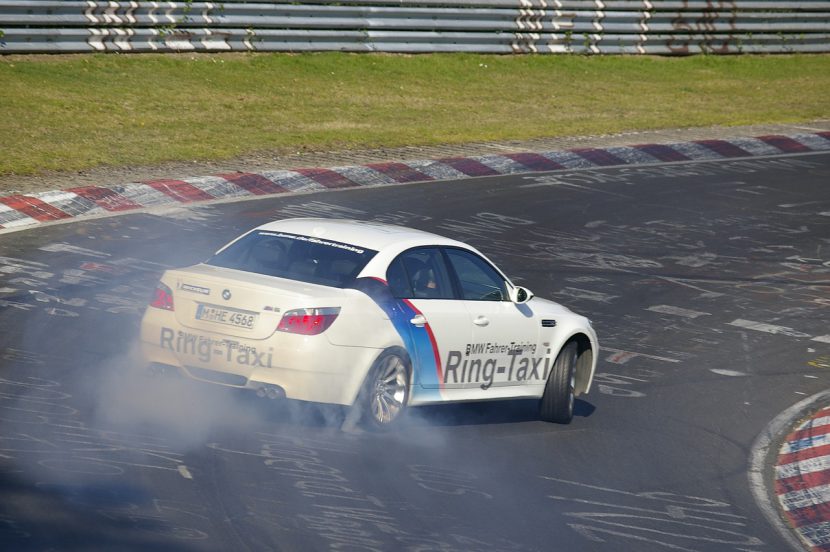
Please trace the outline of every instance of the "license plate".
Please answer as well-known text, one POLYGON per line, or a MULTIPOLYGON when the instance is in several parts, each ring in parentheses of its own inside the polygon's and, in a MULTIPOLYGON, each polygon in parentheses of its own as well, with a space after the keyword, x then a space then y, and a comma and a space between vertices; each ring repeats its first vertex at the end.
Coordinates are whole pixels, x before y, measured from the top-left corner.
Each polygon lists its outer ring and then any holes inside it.
POLYGON ((252 312, 233 309, 215 307, 210 305, 203 304, 199 304, 196 313, 196 320, 206 321, 249 329, 253 328, 257 318, 257 314, 252 312))

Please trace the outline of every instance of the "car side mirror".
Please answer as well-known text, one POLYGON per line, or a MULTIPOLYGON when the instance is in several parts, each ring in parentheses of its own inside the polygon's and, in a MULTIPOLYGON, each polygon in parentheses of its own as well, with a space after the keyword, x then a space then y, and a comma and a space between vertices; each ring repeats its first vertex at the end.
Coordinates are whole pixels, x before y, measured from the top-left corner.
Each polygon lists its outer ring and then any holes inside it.
POLYGON ((510 289, 510 298, 513 303, 518 304, 523 304, 527 302, 534 297, 532 292, 526 288, 519 286, 510 289))

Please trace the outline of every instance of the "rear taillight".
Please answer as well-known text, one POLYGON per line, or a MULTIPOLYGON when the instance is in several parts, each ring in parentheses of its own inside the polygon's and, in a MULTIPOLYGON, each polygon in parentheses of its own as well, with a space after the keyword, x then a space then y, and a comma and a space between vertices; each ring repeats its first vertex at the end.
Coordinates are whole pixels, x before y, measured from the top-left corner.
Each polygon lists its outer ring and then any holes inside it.
POLYGON ((299 309, 288 311, 284 314, 277 328, 278 331, 307 335, 316 335, 321 333, 330 327, 340 312, 340 308, 336 307, 330 308, 321 308, 299 309))
POLYGON ((154 290, 150 305, 151 306, 160 309, 174 311, 174 305, 172 291, 168 286, 163 283, 159 282, 154 290))

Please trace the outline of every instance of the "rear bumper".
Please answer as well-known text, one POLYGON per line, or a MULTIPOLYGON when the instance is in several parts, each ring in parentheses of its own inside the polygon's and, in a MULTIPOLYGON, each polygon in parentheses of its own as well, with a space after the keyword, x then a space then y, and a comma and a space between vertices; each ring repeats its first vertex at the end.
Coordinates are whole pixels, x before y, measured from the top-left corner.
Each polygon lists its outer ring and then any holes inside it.
POLYGON ((173 367, 190 378, 229 387, 258 389, 266 385, 278 386, 283 389, 287 398, 325 403, 348 405, 353 403, 368 371, 380 351, 374 348, 334 346, 322 335, 304 336, 279 332, 266 340, 249 340, 180 327, 172 312, 149 308, 142 319, 140 339, 142 353, 146 362, 173 367))

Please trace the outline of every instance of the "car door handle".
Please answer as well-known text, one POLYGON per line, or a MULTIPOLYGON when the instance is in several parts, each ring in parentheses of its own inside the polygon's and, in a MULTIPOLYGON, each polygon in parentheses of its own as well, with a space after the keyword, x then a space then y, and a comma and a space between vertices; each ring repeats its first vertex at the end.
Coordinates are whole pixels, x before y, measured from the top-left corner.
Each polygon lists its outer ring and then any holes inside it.
POLYGON ((410 320, 410 323, 418 327, 423 327, 427 322, 426 318, 421 314, 418 314, 410 320))
POLYGON ((488 319, 484 316, 479 316, 472 321, 475 325, 483 327, 489 325, 489 319, 488 319))

